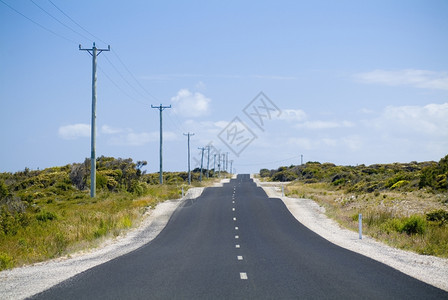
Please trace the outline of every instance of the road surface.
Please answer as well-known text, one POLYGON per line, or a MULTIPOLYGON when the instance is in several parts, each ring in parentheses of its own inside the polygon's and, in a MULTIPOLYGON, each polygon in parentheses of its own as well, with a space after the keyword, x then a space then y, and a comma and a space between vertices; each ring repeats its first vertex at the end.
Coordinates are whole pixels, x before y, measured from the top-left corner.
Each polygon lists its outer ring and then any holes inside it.
POLYGON ((292 216, 280 199, 268 198, 263 190, 255 185, 248 175, 240 175, 220 188, 207 188, 199 198, 185 201, 174 213, 164 230, 151 242, 132 252, 84 272, 32 298, 37 299, 356 299, 448 299, 448 293, 419 281, 383 264, 330 243, 305 227, 292 216))

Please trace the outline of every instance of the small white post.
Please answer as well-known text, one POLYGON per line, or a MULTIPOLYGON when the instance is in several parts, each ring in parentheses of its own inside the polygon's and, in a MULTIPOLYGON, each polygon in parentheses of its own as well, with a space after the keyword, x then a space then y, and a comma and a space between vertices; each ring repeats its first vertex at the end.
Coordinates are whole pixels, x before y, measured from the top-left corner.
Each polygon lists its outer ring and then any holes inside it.
POLYGON ((285 196, 284 191, 284 186, 282 184, 282 197, 284 197, 285 196))
POLYGON ((362 239, 362 214, 359 214, 358 220, 359 226, 359 239, 362 239))

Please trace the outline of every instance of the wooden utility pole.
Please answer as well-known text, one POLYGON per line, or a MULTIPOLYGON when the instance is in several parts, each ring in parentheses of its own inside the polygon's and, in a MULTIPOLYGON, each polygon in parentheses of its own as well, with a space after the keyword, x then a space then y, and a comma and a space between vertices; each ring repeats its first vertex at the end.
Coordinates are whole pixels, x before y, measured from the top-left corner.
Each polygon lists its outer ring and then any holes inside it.
POLYGON ((96 134, 96 84, 97 76, 96 78, 97 57, 101 52, 106 51, 110 51, 110 44, 107 49, 98 49, 93 42, 93 47, 90 49, 83 49, 81 45, 79 45, 79 50, 86 51, 92 56, 92 105, 91 128, 91 180, 90 195, 93 199, 96 195, 96 134))
POLYGON ((200 149, 202 151, 201 160, 200 178, 201 183, 202 181, 203 165, 203 160, 205 147, 198 147, 198 149, 200 149))
POLYGON ((162 156, 163 143, 162 116, 162 111, 167 108, 171 108, 171 105, 167 106, 162 106, 162 104, 159 105, 161 106, 155 106, 151 105, 151 108, 155 108, 159 109, 160 121, 160 164, 159 179, 159 183, 162 184, 163 184, 163 154, 162 156))
POLYGON ((188 132, 186 135, 184 132, 184 135, 188 137, 188 184, 191 185, 191 178, 190 161, 190 136, 192 136, 195 134, 193 133, 188 132))

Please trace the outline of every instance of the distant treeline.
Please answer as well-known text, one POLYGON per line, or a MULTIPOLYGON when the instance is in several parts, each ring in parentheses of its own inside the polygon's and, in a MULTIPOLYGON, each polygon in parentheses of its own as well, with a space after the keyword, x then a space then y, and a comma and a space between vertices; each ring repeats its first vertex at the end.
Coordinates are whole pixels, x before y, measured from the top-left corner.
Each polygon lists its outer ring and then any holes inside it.
POLYGON ((282 167, 272 170, 260 169, 260 177, 268 177, 274 181, 291 181, 298 180, 307 183, 315 183, 319 182, 328 183, 338 187, 346 189, 350 192, 371 192, 387 190, 398 190, 402 191, 413 190, 424 188, 439 192, 448 191, 448 154, 438 162, 419 162, 384 164, 376 164, 368 166, 363 165, 353 166, 340 166, 330 163, 309 162, 303 165, 296 166, 282 167))

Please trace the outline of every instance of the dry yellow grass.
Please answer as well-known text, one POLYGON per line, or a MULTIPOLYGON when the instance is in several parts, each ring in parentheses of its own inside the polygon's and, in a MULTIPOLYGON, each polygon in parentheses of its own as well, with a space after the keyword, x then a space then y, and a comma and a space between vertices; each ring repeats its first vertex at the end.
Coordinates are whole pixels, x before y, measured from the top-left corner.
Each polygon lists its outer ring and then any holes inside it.
POLYGON ((312 199, 325 208, 328 216, 346 228, 356 231, 358 224, 358 214, 362 212, 364 223, 363 227, 365 233, 392 246, 416 252, 422 254, 427 254, 448 257, 448 226, 435 224, 426 221, 426 214, 439 209, 448 210, 445 201, 446 195, 430 193, 424 190, 408 192, 396 192, 392 191, 361 194, 349 193, 325 183, 317 183, 307 184, 299 182, 295 182, 286 186, 285 191, 286 196, 312 199), (409 220, 412 216, 423 222, 424 232, 420 234, 410 234, 393 230, 393 228, 409 220))

